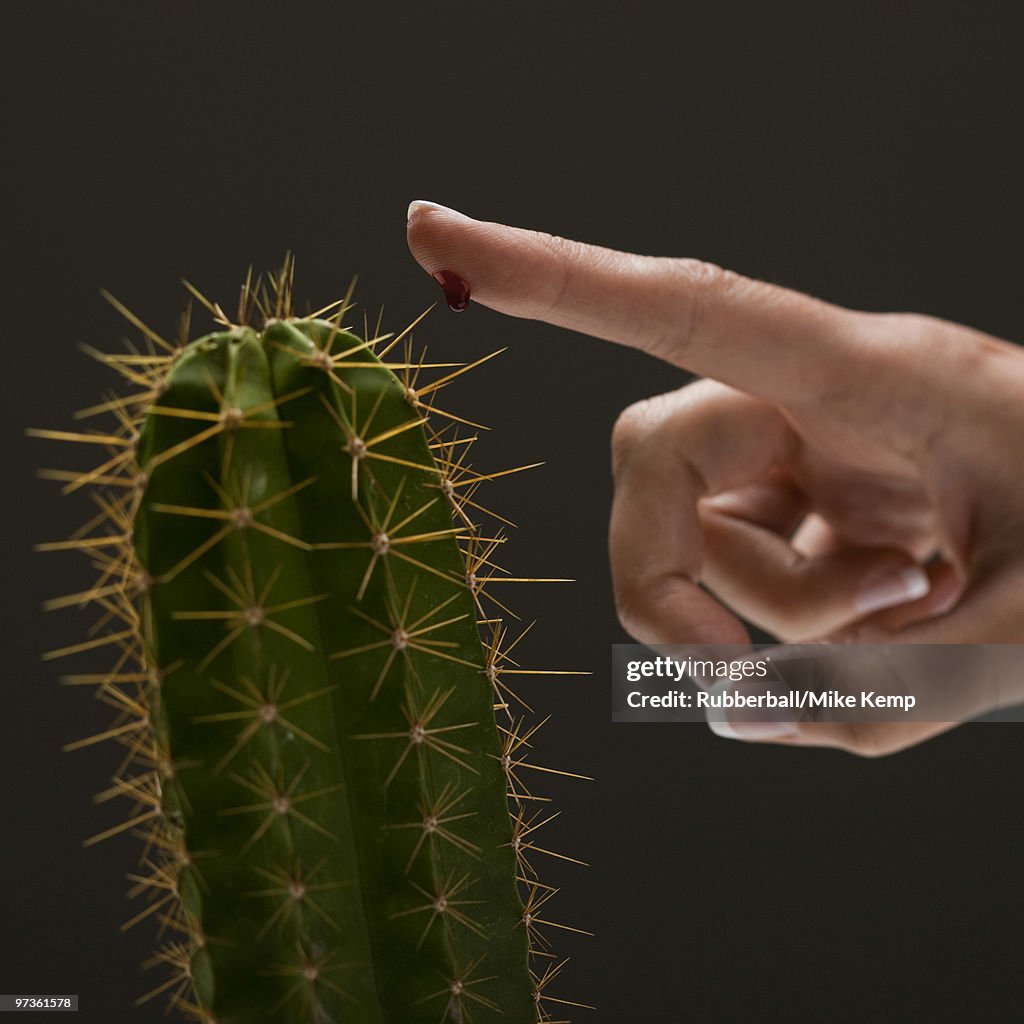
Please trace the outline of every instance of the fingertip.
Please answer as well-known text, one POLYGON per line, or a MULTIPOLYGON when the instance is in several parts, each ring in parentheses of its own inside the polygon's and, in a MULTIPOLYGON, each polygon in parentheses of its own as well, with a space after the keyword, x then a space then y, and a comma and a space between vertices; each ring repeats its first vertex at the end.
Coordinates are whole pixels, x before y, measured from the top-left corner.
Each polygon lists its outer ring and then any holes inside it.
POLYGON ((531 317, 551 305, 551 297, 558 289, 560 263, 552 270, 552 254, 537 244, 538 233, 490 221, 482 221, 428 200, 413 200, 408 209, 407 238, 410 252, 423 269, 441 285, 452 309, 462 309, 470 291, 475 302, 510 315, 531 317), (452 303, 453 295, 445 282, 457 280, 463 296, 452 303))
POLYGON ((471 223, 472 219, 451 208, 426 200, 412 200, 407 210, 407 241, 412 255, 428 274, 432 275, 446 268, 446 259, 451 253, 453 248, 448 237, 448 229, 461 223, 471 223))

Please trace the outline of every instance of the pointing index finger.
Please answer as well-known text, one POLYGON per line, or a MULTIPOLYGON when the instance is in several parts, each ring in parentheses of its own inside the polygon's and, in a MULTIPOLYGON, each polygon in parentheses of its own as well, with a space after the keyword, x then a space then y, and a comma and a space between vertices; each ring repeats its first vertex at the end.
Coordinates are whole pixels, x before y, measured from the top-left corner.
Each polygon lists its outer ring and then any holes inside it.
POLYGON ((473 300, 508 315, 541 320, 589 335, 633 347, 702 376, 711 377, 752 394, 782 402, 796 401, 820 390, 864 357, 853 328, 855 313, 790 290, 743 277, 699 260, 641 255, 578 242, 540 232, 472 219, 449 208, 416 200, 409 207, 408 240, 412 254, 431 276, 446 270, 468 281, 473 300))

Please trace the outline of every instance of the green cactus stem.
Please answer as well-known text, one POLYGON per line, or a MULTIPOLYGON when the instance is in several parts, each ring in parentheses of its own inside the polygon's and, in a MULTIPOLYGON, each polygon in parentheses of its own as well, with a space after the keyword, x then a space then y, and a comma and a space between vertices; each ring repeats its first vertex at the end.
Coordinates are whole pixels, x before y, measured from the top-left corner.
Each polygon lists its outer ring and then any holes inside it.
POLYGON ((132 892, 144 904, 128 923, 159 920, 164 939, 151 962, 170 972, 148 997, 163 993, 189 1018, 210 1024, 376 1024, 551 1021, 546 987, 561 966, 551 957, 545 904, 554 891, 539 881, 532 859, 538 817, 529 791, 531 726, 516 711, 507 631, 487 583, 511 578, 493 566, 503 523, 474 500, 484 476, 469 469, 464 421, 435 407, 437 392, 469 367, 441 368, 430 385, 420 381, 428 367, 411 356, 410 327, 396 337, 344 327, 352 297, 307 318, 292 315, 292 263, 256 286, 247 277, 235 323, 203 298, 222 328, 195 341, 166 342, 120 307, 147 337, 146 350, 102 358, 137 388, 88 411, 115 419, 107 434, 34 430, 37 435, 100 446, 103 458, 88 472, 48 471, 71 491, 90 486, 101 513, 71 540, 41 547, 84 551, 100 572, 93 590, 51 602, 52 607, 98 603, 105 631, 50 657, 103 648, 116 654, 112 670, 71 680, 92 683, 118 714, 110 730, 70 748, 112 737, 128 750, 109 794, 128 797, 129 819, 88 842, 128 830, 144 835, 146 851, 132 892))

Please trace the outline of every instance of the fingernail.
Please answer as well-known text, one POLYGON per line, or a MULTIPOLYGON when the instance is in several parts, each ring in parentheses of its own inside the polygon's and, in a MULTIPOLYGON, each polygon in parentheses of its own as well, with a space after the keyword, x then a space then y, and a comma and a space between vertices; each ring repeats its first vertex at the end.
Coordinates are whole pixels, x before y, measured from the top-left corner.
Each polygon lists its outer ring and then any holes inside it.
POLYGON ((716 713, 722 717, 712 717, 712 711, 707 714, 707 723, 711 731, 717 736, 728 739, 739 739, 738 735, 729 722, 724 710, 716 713))
POLYGON ((870 576, 865 580, 857 597, 856 606, 860 614, 866 614, 917 600, 926 595, 930 589, 930 581, 928 576, 920 567, 912 566, 894 570, 887 569, 870 576))
POLYGON ((747 721, 736 723, 729 721, 726 710, 720 710, 714 718, 709 714, 706 722, 713 733, 722 738, 746 741, 771 740, 796 735, 798 731, 794 723, 783 721, 763 721, 759 722, 747 721))
POLYGON ((464 216, 456 211, 444 206, 430 201, 422 200, 414 200, 409 205, 407 212, 407 226, 412 224, 413 220, 421 213, 431 210, 453 214, 460 216, 464 216))
MULTIPOLYGON (((715 735, 727 739, 752 741, 777 739, 797 735, 799 725, 792 719, 796 712, 787 706, 767 706, 767 702, 759 702, 755 706, 732 710, 736 713, 730 718, 730 709, 725 707, 708 707, 705 713, 708 726, 715 735)), ((737 683, 723 677, 708 689, 709 696, 717 697, 724 693, 745 696, 749 698, 764 697, 773 692, 777 698, 782 694, 773 682, 737 683)))

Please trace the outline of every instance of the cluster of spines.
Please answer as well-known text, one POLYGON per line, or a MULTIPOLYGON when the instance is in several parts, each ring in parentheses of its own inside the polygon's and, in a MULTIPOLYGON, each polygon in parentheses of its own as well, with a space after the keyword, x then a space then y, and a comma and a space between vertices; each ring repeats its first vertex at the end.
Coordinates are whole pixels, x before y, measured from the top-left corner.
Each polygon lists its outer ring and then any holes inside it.
MULTIPOLYGON (((42 475, 63 482, 65 494, 88 487, 98 512, 66 541, 39 546, 48 550, 80 550, 98 573, 92 588, 48 602, 48 608, 95 606, 102 612, 86 641, 47 653, 51 659, 103 649, 115 652, 108 670, 66 677, 68 683, 95 685, 98 697, 117 711, 109 730, 67 745, 72 749, 111 739, 127 748, 111 785, 97 799, 126 798, 131 806, 124 822, 87 840, 87 845, 127 831, 143 839, 142 872, 132 876, 132 894, 146 903, 123 927, 151 918, 159 922, 160 946, 145 967, 163 967, 170 973, 139 1002, 167 993, 172 1005, 206 1024, 217 1024, 193 993, 197 954, 207 942, 182 890, 203 887, 201 859, 214 851, 194 853, 186 849, 174 776, 189 765, 171 762, 160 732, 160 681, 177 666, 157 664, 146 642, 151 590, 236 531, 256 528, 292 545, 311 546, 258 520, 280 495, 249 507, 244 479, 237 494, 222 494, 222 513, 204 513, 221 522, 207 542, 158 578, 151 578, 138 562, 132 528, 148 479, 136 460, 140 426, 164 391, 168 373, 189 343, 190 312, 184 313, 176 342, 167 342, 112 298, 119 311, 142 332, 145 344, 118 355, 92 353, 135 388, 77 414, 84 419, 104 415, 114 420, 107 432, 33 430, 37 436, 100 448, 99 464, 85 471, 46 470, 42 475)), ((451 507, 454 535, 465 555, 467 585, 475 601, 498 724, 526 934, 532 960, 538 1021, 555 1022, 565 1007, 585 1005, 553 997, 547 990, 565 965, 553 956, 546 929, 568 927, 548 919, 543 908, 557 891, 540 880, 531 855, 560 856, 538 844, 537 832, 555 816, 534 810, 545 801, 527 788, 531 771, 553 771, 529 760, 531 740, 544 721, 527 724, 531 709, 514 690, 509 677, 556 674, 521 668, 511 654, 527 630, 513 637, 506 621, 515 615, 491 590, 498 583, 538 581, 511 577, 494 561, 510 523, 478 502, 477 489, 488 480, 529 466, 492 474, 475 473, 467 457, 480 426, 437 406, 437 396, 449 383, 483 361, 442 367, 441 375, 424 383, 423 371, 439 368, 411 355, 411 332, 422 316, 395 337, 364 328, 363 347, 400 376, 407 400, 426 430, 439 471, 431 483, 451 507), (404 341, 404 360, 387 364, 387 356, 404 341), (498 525, 492 532, 479 526, 481 517, 498 525)), ((285 718, 293 703, 281 699, 286 679, 270 679, 262 686, 252 679, 224 687, 239 708, 214 717, 237 719, 239 738, 218 769, 228 769, 234 754, 262 727, 286 721, 290 733, 314 744, 322 742, 285 718)), ((411 620, 406 601, 393 601, 388 623, 364 616, 382 638, 367 645, 388 651, 374 693, 394 660, 410 649, 445 657, 445 642, 435 635, 446 623, 441 607, 411 620)), ((292 319, 293 264, 289 259, 278 275, 256 283, 247 275, 235 320, 188 286, 224 329, 292 319)), ((277 901, 267 927, 297 908, 318 914, 316 894, 345 883, 323 880, 319 863, 304 873, 302 867, 265 872, 266 887, 246 895, 277 901)), ((434 836, 470 852, 479 853, 457 831, 462 794, 445 786, 422 810, 422 822, 396 827, 421 828, 408 864, 434 836)), ((447 734, 450 727, 430 729, 446 695, 436 691, 417 707, 407 707, 408 739, 391 775, 411 751, 429 747, 458 762, 461 748, 447 734)), ((473 1004, 493 1007, 479 961, 465 964, 435 995, 445 1020, 471 1020, 473 1004)), ((394 518, 394 501, 368 526, 370 556, 361 592, 379 559, 394 553, 429 571, 430 567, 402 547, 429 540, 394 518), (387 538, 387 550, 373 547, 378 537, 387 538)), ((251 580, 215 581, 238 610, 224 614, 226 643, 249 626, 257 609, 262 624, 286 633, 267 601, 270 585, 257 594, 251 580)), ((395 459, 376 449, 391 433, 372 434, 373 409, 361 415, 353 406, 352 416, 337 425, 349 433, 353 498, 360 487, 360 467, 395 459)), ((451 877, 437 893, 420 888, 430 925, 440 913, 473 928, 466 878, 451 877)), ((158 455, 165 462, 210 437, 260 423, 259 409, 224 409, 187 441, 158 455)), ((301 797, 268 778, 243 780, 255 797, 249 811, 300 814, 301 797)), ((338 990, 329 958, 298 948, 295 963, 279 965, 281 973, 338 990)), ((332 354, 330 340, 309 358, 347 392, 337 370, 353 366, 351 350, 332 354)), ((301 319, 313 320, 331 312, 338 329, 351 304, 352 287, 343 300, 301 319)), ((192 515, 200 510, 166 507, 166 514, 192 515)), ((359 651, 335 652, 341 658, 359 651)))

